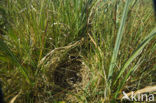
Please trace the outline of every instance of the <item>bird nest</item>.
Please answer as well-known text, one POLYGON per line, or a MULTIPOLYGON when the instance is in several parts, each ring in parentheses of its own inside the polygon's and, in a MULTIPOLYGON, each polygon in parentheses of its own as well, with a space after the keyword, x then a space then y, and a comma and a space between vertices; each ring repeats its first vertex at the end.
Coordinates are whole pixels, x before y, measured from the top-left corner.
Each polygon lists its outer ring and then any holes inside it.
MULTIPOLYGON (((80 45, 81 45, 82 41, 79 41, 75 43, 67 46, 65 47, 61 47, 53 50, 46 55, 40 62, 38 66, 38 67, 42 69, 40 70, 45 73, 41 73, 42 75, 42 80, 39 81, 40 87, 37 87, 42 89, 45 88, 47 89, 43 91, 48 91, 51 93, 52 97, 51 97, 53 100, 57 98, 57 100, 65 100, 62 98, 67 98, 67 93, 72 92, 79 87, 83 87, 84 83, 84 79, 86 83, 86 77, 84 78, 85 73, 87 73, 88 72, 83 72, 87 70, 86 67, 82 61, 82 60, 81 56, 74 51, 74 48, 80 45)), ((43 96, 43 93, 42 94, 43 96)))

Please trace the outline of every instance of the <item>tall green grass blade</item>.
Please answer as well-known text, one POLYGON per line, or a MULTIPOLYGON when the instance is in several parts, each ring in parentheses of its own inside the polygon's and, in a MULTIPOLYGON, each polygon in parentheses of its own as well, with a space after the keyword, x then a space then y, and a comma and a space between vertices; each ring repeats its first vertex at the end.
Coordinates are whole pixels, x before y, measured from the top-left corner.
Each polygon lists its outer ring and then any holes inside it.
POLYGON ((124 78, 120 83, 117 88, 117 91, 115 93, 115 99, 116 99, 119 93, 119 92, 124 85, 126 81, 130 76, 134 70, 135 70, 141 65, 142 61, 141 60, 143 59, 140 59, 136 65, 130 69, 124 78))
POLYGON ((20 64, 17 58, 12 52, 9 48, 6 43, 5 44, 1 38, 0 41, 0 50, 9 56, 9 59, 11 59, 11 61, 17 65, 18 66, 19 66, 21 72, 24 76, 28 82, 29 84, 30 82, 30 80, 28 76, 27 72, 24 67, 20 64))
POLYGON ((154 28, 154 29, 142 42, 133 53, 130 58, 129 58, 121 69, 120 73, 119 74, 115 80, 114 85, 115 85, 118 80, 125 71, 127 68, 133 61, 138 55, 140 55, 145 46, 149 43, 152 38, 154 38, 155 35, 156 37, 156 28, 154 28))
POLYGON ((120 45, 122 38, 124 30, 124 28, 127 17, 129 4, 130 4, 130 0, 127 0, 125 5, 124 10, 121 21, 120 26, 118 31, 115 45, 113 53, 111 60, 111 63, 110 64, 108 77, 109 81, 109 85, 111 85, 113 72, 114 72, 114 67, 116 63, 117 57, 119 50, 120 45))

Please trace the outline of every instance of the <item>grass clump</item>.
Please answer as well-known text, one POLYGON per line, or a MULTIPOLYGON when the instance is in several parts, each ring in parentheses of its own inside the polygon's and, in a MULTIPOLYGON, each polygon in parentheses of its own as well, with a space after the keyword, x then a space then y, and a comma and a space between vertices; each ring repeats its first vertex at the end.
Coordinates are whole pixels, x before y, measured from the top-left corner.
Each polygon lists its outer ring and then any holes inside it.
POLYGON ((149 93, 154 92, 153 88, 156 84, 155 76, 156 72, 156 64, 155 66, 156 58, 155 54, 156 42, 156 32, 152 4, 146 0, 128 0, 124 1, 115 0, 117 1, 101 0, 22 0, 6 0, 0 7, 0 31, 0 78, 5 96, 5 101, 15 103, 13 102, 22 103, 61 103, 65 102, 90 103, 99 103, 116 102, 121 101, 122 91, 130 92, 139 90, 139 89, 147 91, 143 88, 147 86, 151 87, 153 91, 149 91, 149 93))

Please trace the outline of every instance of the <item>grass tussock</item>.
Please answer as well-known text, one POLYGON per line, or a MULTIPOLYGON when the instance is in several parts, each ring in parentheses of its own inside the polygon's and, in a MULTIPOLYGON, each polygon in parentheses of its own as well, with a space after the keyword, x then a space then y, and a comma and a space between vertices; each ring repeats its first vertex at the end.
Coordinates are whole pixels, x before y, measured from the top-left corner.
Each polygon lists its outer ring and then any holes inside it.
POLYGON ((117 102, 121 101, 122 91, 129 93, 132 91, 141 91, 151 93, 155 93, 156 78, 155 80, 156 72, 156 35, 155 22, 152 3, 147 0, 21 0, 1 0, 0 3, 0 81, 3 88, 5 99, 6 102, 15 103, 69 103, 67 102, 76 103, 100 103, 117 102), (146 90, 150 88, 151 92, 146 90))

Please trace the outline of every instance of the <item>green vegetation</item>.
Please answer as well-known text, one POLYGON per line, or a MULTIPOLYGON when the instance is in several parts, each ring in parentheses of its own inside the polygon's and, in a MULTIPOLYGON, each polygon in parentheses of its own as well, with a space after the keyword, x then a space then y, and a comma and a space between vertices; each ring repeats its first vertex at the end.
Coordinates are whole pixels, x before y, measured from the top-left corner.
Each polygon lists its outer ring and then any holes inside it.
POLYGON ((130 92, 139 90, 147 86, 152 86, 156 85, 156 32, 154 15, 152 6, 152 2, 145 0, 0 0, 0 80, 5 97, 5 102, 16 103, 93 103, 100 103, 117 102, 121 101, 122 91, 130 92))

